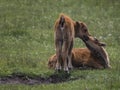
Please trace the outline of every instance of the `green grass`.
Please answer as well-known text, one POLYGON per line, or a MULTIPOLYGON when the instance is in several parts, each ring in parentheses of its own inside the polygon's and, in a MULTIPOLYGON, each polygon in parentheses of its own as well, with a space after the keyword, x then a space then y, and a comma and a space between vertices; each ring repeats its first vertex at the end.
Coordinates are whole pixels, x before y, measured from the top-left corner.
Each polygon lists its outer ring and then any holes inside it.
MULTIPOLYGON (((106 51, 107 49, 110 59, 112 69, 106 70, 75 70, 71 72, 71 77, 80 77, 80 79, 63 83, 58 84, 38 85, 31 85, 33 86, 25 85, 0 85, 0 90, 57 90, 95 90, 120 90, 120 55, 119 57, 120 51, 120 35, 119 31, 120 25, 120 0, 82 0, 78 1, 72 0, 0 0, 0 76, 8 75, 14 72, 22 72, 22 73, 39 75, 48 76, 54 72, 54 70, 49 70, 47 66, 47 61, 50 56, 55 53, 53 25, 58 16, 61 12, 65 13, 71 17, 75 21, 79 20, 85 22, 87 25, 91 34, 107 44, 106 51)), ((76 38, 74 47, 86 47, 81 40, 76 38)))

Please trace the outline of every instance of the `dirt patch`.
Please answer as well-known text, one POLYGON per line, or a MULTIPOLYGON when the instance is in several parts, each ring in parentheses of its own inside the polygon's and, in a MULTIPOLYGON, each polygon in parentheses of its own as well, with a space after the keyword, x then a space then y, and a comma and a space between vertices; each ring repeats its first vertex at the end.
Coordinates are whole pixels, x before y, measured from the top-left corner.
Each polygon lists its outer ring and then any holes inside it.
POLYGON ((78 79, 79 78, 70 78, 70 74, 64 74, 66 73, 62 74, 55 74, 51 75, 48 77, 34 76, 24 75, 26 74, 20 73, 14 73, 8 76, 2 77, 0 77, 0 84, 26 84, 30 85, 39 84, 43 84, 58 83, 65 82, 78 79))

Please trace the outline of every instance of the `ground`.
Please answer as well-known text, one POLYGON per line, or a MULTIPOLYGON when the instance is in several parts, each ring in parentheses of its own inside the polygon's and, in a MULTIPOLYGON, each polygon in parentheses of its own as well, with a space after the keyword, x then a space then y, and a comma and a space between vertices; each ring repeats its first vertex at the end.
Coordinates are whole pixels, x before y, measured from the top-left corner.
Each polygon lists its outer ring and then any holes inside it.
MULTIPOLYGON (((120 90, 120 55, 119 57, 120 49, 119 51, 120 45, 120 36, 119 32, 120 24, 120 0, 81 0, 79 1, 71 0, 18 0, 0 0, 0 84, 0 90, 57 90, 74 90, 72 89, 79 90, 120 90), (91 34, 101 41, 107 43, 106 49, 109 55, 112 69, 99 70, 85 70, 75 69, 70 72, 70 75, 67 77, 63 75, 58 75, 54 74, 54 70, 48 69, 47 65, 47 61, 49 57, 55 53, 54 38, 53 26, 55 21, 58 17, 61 12, 66 14, 70 16, 73 20, 77 21, 79 20, 85 22, 87 25, 91 34), (41 78, 44 80, 53 78, 54 75, 58 79, 64 76, 64 80, 58 83, 48 83, 46 82, 42 84, 38 83, 34 85, 28 84, 30 83, 4 84, 1 82, 5 80, 4 78, 9 79, 13 78, 13 75, 17 79, 24 80, 29 81, 32 77, 34 80, 38 80, 41 78)), ((85 47, 84 43, 81 40, 76 38, 74 45, 75 48, 85 47)))

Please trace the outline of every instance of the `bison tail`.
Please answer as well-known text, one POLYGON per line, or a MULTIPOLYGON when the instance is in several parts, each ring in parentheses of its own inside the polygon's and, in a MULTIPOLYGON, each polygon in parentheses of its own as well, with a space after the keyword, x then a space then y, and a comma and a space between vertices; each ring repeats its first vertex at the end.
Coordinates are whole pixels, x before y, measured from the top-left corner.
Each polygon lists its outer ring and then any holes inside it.
POLYGON ((64 15, 61 15, 60 18, 59 24, 61 29, 64 29, 65 19, 64 15))

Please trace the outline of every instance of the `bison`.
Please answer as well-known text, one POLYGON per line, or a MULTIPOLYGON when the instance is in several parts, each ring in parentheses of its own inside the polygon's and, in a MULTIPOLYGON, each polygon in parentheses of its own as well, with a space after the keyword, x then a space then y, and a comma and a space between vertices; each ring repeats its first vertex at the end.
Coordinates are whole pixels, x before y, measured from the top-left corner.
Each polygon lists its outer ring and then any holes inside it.
MULTIPOLYGON (((71 58, 73 67, 81 67, 85 68, 83 67, 88 67, 98 69, 109 68, 111 67, 110 64, 108 55, 105 49, 104 48, 105 44, 100 42, 100 41, 95 38, 91 36, 88 36, 90 37, 83 35, 85 36, 81 37, 85 44, 86 44, 87 48, 74 48, 72 51, 72 56, 71 58)), ((57 58, 56 54, 55 54, 51 56, 48 61, 48 67, 51 68, 55 68, 55 66, 57 62, 57 58)))
POLYGON ((64 71, 69 73, 69 69, 72 69, 71 56, 71 54, 73 46, 74 36, 75 36, 74 33, 75 33, 74 30, 74 23, 72 19, 66 15, 64 14, 60 14, 59 18, 56 20, 54 27, 54 37, 55 41, 56 55, 56 60, 57 60, 55 68, 57 71, 61 70, 63 64, 63 68, 64 71), (61 63, 62 61, 63 63, 62 65, 61 63), (67 62, 68 59, 68 64, 67 62))

